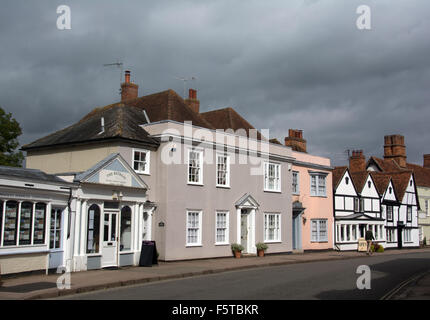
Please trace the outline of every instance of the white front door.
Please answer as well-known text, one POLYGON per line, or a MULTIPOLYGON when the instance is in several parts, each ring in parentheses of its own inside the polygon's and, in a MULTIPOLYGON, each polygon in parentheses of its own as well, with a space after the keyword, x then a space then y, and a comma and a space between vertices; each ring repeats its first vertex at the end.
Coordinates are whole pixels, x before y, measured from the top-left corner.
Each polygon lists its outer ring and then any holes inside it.
POLYGON ((102 256, 101 261, 102 267, 107 267, 118 266, 118 213, 110 213, 104 212, 103 229, 103 235, 102 256))

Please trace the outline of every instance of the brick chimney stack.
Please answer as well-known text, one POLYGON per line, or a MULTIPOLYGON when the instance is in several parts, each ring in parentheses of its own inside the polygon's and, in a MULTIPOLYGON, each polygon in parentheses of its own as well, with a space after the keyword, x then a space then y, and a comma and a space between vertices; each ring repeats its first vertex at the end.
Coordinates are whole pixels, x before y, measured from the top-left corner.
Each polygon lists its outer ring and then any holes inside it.
POLYGON ((130 71, 126 69, 125 74, 125 82, 121 84, 121 102, 123 102, 127 100, 134 99, 138 97, 138 85, 131 82, 130 79, 130 71))
POLYGON ((384 159, 391 159, 395 160, 398 165, 402 168, 406 168, 406 149, 404 140, 404 136, 396 134, 398 135, 389 135, 384 137, 384 159))
POLYGON ((424 154, 423 157, 424 158, 423 165, 424 168, 429 168, 430 170, 430 154, 424 154))
POLYGON ((363 154, 363 150, 353 150, 352 152, 352 156, 350 156, 349 161, 349 169, 351 173, 355 172, 359 172, 366 171, 366 164, 365 157, 363 154))
POLYGON ((186 100, 185 98, 185 102, 194 112, 199 113, 200 102, 201 101, 197 100, 197 91, 194 89, 189 89, 189 96, 186 100))
POLYGON ((293 129, 289 129, 289 136, 285 138, 285 146, 287 146, 291 147, 293 151, 303 152, 306 153, 306 140, 303 139, 303 131, 301 130, 293 129))

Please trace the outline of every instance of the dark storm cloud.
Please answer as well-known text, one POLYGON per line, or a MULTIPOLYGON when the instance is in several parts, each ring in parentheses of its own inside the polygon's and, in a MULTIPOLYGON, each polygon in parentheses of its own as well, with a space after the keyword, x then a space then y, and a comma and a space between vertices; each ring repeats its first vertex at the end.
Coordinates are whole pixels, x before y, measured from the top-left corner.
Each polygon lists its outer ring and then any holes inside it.
POLYGON ((140 94, 147 94, 172 88, 182 95, 183 83, 173 77, 198 77, 190 85, 197 88, 203 111, 230 105, 259 129, 269 128, 272 136, 282 140, 290 128, 303 129, 310 152, 330 157, 341 165, 344 149, 363 149, 367 155, 382 155, 383 135, 398 133, 405 135, 409 161, 422 163, 422 153, 430 153, 428 121, 430 117, 429 99, 430 69, 428 31, 430 27, 430 4, 426 1, 337 1, 333 0, 317 1, 255 1, 222 0, 216 1, 65 1, 3 1, 0 13, 0 105, 16 117, 25 131, 20 142, 26 143, 74 123, 95 107, 118 101, 120 70, 102 66, 120 59, 132 72, 132 77, 140 86, 140 94), (72 31, 56 30, 56 7, 62 4, 70 5, 72 12, 72 31), (361 31, 356 28, 356 8, 364 3, 372 8, 372 31, 361 31))

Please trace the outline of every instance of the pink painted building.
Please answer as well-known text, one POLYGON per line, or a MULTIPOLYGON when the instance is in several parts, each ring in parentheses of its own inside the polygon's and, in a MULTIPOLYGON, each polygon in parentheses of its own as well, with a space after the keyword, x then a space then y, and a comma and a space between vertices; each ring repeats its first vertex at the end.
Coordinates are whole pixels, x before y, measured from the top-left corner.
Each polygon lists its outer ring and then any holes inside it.
POLYGON ((308 154, 306 148, 306 140, 303 139, 303 131, 290 129, 289 136, 285 138, 285 145, 291 147, 293 151, 292 155, 295 159, 292 165, 292 177, 293 183, 292 190, 293 212, 292 234, 293 240, 293 250, 301 251, 333 249, 333 225, 334 221, 333 214, 332 171, 330 159, 308 154))

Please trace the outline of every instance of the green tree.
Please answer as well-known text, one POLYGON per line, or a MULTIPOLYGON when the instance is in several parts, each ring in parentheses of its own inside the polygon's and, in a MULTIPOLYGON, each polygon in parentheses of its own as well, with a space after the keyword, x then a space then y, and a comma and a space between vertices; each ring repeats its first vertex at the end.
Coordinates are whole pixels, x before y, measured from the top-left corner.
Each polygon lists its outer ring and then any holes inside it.
POLYGON ((22 162, 24 157, 21 151, 16 151, 16 148, 20 145, 17 139, 22 133, 21 127, 18 122, 13 118, 11 113, 6 113, 0 106, 0 165, 18 167, 22 166, 22 162))

